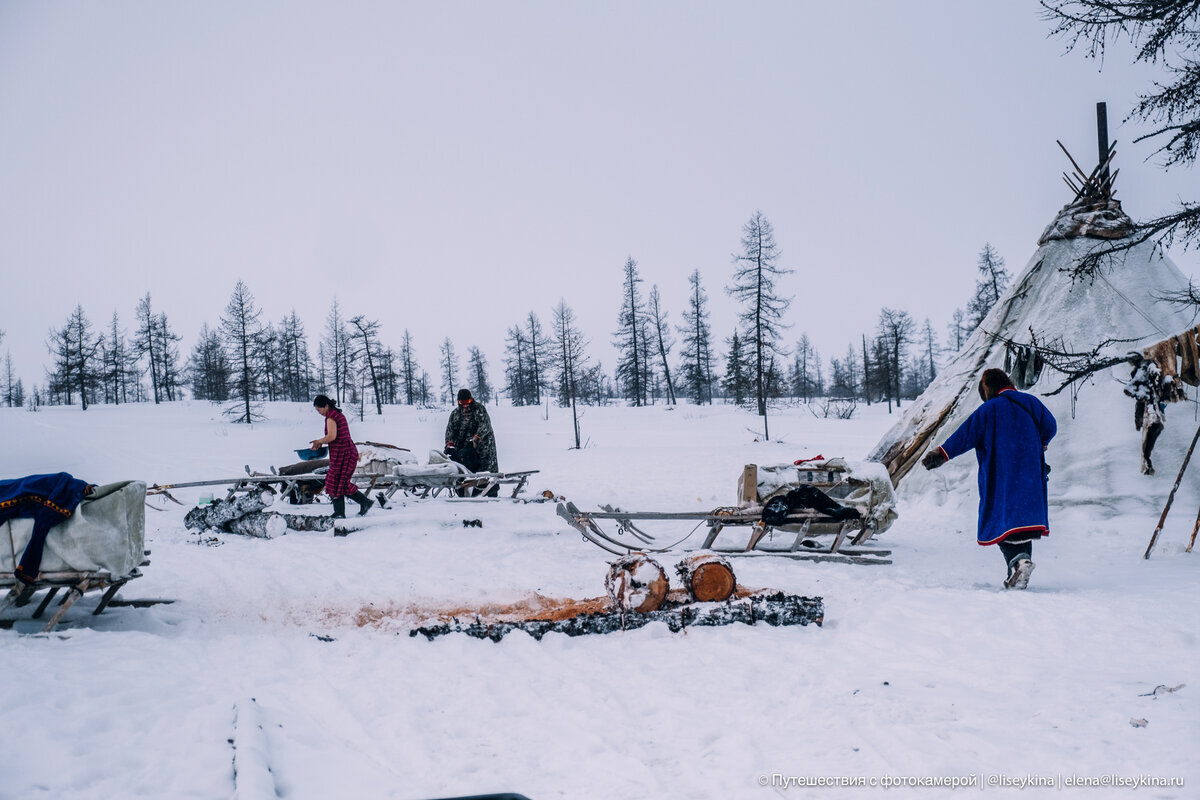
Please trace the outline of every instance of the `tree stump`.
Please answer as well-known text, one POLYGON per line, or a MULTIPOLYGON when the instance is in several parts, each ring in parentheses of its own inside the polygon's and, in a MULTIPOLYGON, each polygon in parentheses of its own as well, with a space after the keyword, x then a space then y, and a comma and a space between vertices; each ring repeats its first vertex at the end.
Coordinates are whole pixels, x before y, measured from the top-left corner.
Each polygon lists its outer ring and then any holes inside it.
POLYGON ((622 611, 633 611, 644 613, 657 610, 666 599, 669 588, 668 579, 663 567, 643 553, 632 553, 619 559, 611 564, 606 580, 606 587, 609 596, 616 608, 622 611))
POLYGON ((676 566, 676 571, 694 600, 706 602, 722 602, 732 597, 736 589, 736 578, 731 566, 725 558, 711 553, 697 553, 680 561, 676 566))

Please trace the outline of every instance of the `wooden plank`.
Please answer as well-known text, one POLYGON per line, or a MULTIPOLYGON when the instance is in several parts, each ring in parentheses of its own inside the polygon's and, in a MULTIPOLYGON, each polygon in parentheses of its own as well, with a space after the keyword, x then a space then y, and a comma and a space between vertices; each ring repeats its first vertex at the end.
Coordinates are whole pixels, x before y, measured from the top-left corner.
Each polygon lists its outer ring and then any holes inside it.
POLYGON ((799 551, 802 543, 806 537, 810 528, 811 520, 807 520, 803 525, 797 535, 790 550, 793 551, 799 551))
POLYGON ((95 615, 100 615, 111 602, 117 592, 124 586, 127 581, 117 581, 107 588, 96 609, 92 613, 95 615))
MULTIPOLYGON (((40 572, 35 585, 40 588, 47 586, 58 585, 63 586, 74 585, 86 577, 94 582, 102 582, 107 583, 113 579, 109 572, 104 572, 57 571, 59 572, 40 572)), ((0 587, 8 586, 21 585, 13 572, 0 573, 0 587)))
POLYGON ((760 519, 760 515, 756 513, 716 514, 710 511, 700 512, 633 512, 627 511, 613 512, 597 511, 582 512, 595 519, 666 520, 680 520, 717 521, 731 523, 752 524, 760 519))
POLYGON ((713 551, 732 557, 773 558, 785 558, 808 561, 856 564, 860 565, 869 564, 889 565, 894 563, 888 559, 863 557, 844 554, 833 555, 820 553, 809 554, 784 551, 768 551, 758 550, 749 552, 743 551, 718 549, 713 551))
POLYGON ((33 619, 40 619, 42 615, 61 587, 56 586, 51 588, 35 611, 32 616, 33 619))
POLYGON ((591 532, 580 523, 562 503, 557 504, 557 514, 565 520, 571 527, 575 529, 589 541, 604 550, 615 555, 622 556, 627 554, 628 548, 621 550, 615 549, 606 542, 596 539, 591 532))
POLYGON ((2 612, 15 603, 21 595, 23 585, 18 584, 13 586, 5 596, 0 601, 0 612, 2 612))
POLYGON ((88 579, 84 579, 77 585, 70 588, 65 599, 58 610, 42 629, 42 633, 49 633, 57 626, 66 613, 83 595, 90 588, 91 583, 88 579))
POLYGON ((743 473, 739 481, 739 489, 738 498, 739 502, 744 504, 757 502, 758 498, 757 485, 758 480, 757 476, 758 468, 756 464, 749 464, 744 466, 743 473))
MULTIPOLYGON (((646 543, 650 543, 654 541, 655 537, 643 531, 639 528, 627 517, 622 516, 615 518, 620 529, 624 532, 646 543)), ((606 512, 620 514, 621 510, 610 505, 605 505, 600 507, 606 512)))
POLYGON ((755 549, 757 545, 768 532, 773 529, 769 526, 762 524, 761 521, 755 523, 754 527, 745 550, 750 551, 755 549))
POLYGON ((838 553, 841 546, 844 541, 850 523, 847 521, 842 525, 829 549, 829 553, 838 553))
POLYGON ((723 529, 725 525, 721 522, 710 522, 710 530, 702 546, 702 549, 710 549, 718 535, 723 529))
POLYGON ((117 598, 109 601, 109 606, 114 607, 129 607, 142 608, 160 604, 172 604, 177 601, 173 599, 153 599, 149 598, 131 599, 127 600, 125 599, 117 598))

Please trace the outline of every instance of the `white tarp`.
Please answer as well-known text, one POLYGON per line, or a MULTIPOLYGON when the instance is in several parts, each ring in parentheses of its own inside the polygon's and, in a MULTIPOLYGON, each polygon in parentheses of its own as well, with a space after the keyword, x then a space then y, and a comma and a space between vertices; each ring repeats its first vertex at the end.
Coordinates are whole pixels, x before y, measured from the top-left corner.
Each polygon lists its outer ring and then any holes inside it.
MULTIPOLYGON (((144 548, 146 483, 138 481, 128 481, 100 486, 80 503, 70 518, 49 530, 40 568, 41 572, 77 571, 82 572, 107 572, 114 578, 128 577, 143 560, 144 548)), ((0 524, 0 572, 12 573, 32 535, 33 520, 25 518, 16 518, 0 524)))

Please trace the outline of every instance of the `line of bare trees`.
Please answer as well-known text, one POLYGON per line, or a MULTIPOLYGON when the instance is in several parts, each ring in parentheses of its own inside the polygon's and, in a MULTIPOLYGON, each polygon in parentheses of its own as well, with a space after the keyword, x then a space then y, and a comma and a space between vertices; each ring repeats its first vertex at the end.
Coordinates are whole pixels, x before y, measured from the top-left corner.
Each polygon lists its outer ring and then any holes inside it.
MULTIPOLYGON (((382 343, 380 322, 361 315, 347 317, 335 298, 314 352, 303 323, 294 309, 276 323, 266 322, 248 286, 239 280, 217 325, 203 324, 189 357, 182 359, 177 345, 182 339, 173 329, 165 312, 155 312, 149 293, 138 302, 135 312, 136 328, 131 336, 123 327, 116 311, 104 330, 97 331, 81 305, 77 305, 62 326, 51 329, 46 344, 51 357, 43 387, 34 387, 29 404, 78 404, 85 410, 94 403, 171 402, 186 396, 226 404, 226 414, 235 421, 250 422, 263 418, 262 403, 269 401, 308 401, 320 391, 343 403, 358 404, 362 414, 369 403, 380 414, 385 403, 427 404, 458 390, 458 358, 449 339, 442 344, 442 392, 435 391, 433 378, 417 363, 411 333, 404 329, 398 350, 382 343)), ((493 398, 486 357, 478 347, 469 348, 466 383, 484 403, 493 398)), ((20 406, 28 401, 23 385, 13 374, 10 354, 4 363, 2 403, 20 406)))
MULTIPOLYGON (((564 298, 553 310, 549 326, 533 310, 506 331, 503 386, 492 386, 487 358, 478 346, 468 347, 465 368, 453 341, 448 337, 440 344, 436 378, 423 369, 415 356, 412 332, 403 330, 398 349, 385 344, 382 323, 362 315, 348 316, 335 298, 313 349, 304 324, 294 309, 277 322, 265 322, 248 286, 239 280, 217 325, 204 324, 186 361, 179 354, 180 337, 148 294, 136 304, 134 333, 127 334, 116 311, 103 331, 95 331, 82 306, 76 306, 62 326, 52 330, 47 342, 52 359, 44 388, 35 387, 36 401, 58 404, 169 402, 186 396, 226 404, 229 418, 249 423, 262 418, 263 401, 308 401, 317 391, 381 415, 384 405, 445 403, 464 384, 484 403, 503 393, 516 406, 553 401, 563 406, 599 405, 620 397, 634 406, 683 400, 702 405, 720 399, 751 406, 763 417, 764 435, 769 435, 767 413, 772 401, 834 396, 895 405, 918 394, 935 377, 941 348, 929 320, 919 327, 905 310, 881 308, 875 328, 825 364, 805 332, 790 349, 784 346, 785 314, 792 300, 780 292, 780 282, 794 270, 783 268, 771 223, 757 211, 742 228, 741 250, 732 256, 733 272, 725 292, 739 303, 738 325, 717 353, 706 293, 699 269, 691 272, 680 324, 673 325, 657 285, 645 293, 637 262, 629 256, 622 267, 623 291, 613 343, 618 356, 612 375, 589 352, 589 343, 564 298)), ((976 293, 956 314, 951 329, 951 346, 961 346, 1008 284, 1004 261, 989 244, 980 252, 976 293)), ((19 405, 25 401, 24 387, 12 378, 10 357, 6 362, 4 402, 19 405)))

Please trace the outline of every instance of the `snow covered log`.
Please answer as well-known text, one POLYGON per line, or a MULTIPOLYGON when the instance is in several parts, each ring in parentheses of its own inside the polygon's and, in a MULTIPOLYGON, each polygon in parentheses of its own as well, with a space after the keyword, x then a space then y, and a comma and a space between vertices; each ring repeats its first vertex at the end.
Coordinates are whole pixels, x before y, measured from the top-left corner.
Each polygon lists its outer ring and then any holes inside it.
POLYGON ((229 741, 233 749, 233 774, 235 790, 234 795, 235 800, 255 798, 278 797, 278 792, 270 765, 270 746, 263 726, 261 709, 253 697, 234 706, 234 735, 229 741))
POLYGON ((227 501, 218 499, 208 506, 199 506, 189 511, 185 517, 185 527, 191 530, 203 530, 213 528, 222 528, 229 522, 255 512, 261 511, 271 505, 274 499, 274 494, 266 491, 258 492, 253 491, 227 501))
POLYGON ((673 633, 689 627, 723 626, 738 623, 753 625, 761 622, 773 626, 823 624, 823 598, 797 596, 777 592, 772 594, 759 594, 720 604, 672 604, 652 612, 618 611, 586 613, 562 620, 534 620, 486 623, 479 619, 466 624, 456 620, 441 625, 422 627, 410 631, 410 636, 424 635, 429 640, 452 633, 463 633, 471 637, 499 641, 512 630, 523 630, 537 641, 551 631, 576 636, 637 629, 654 622, 664 622, 673 633))
POLYGON ((289 527, 282 514, 270 512, 253 512, 244 516, 228 521, 222 526, 222 530, 235 534, 265 539, 272 539, 284 534, 289 527))
POLYGON ((658 609, 666 598, 670 586, 664 569, 645 554, 635 552, 621 558, 611 564, 605 583, 608 594, 615 608, 624 611, 648 612, 658 609))
POLYGON ((729 599, 736 591, 736 578, 731 566, 726 559, 715 554, 700 552, 687 557, 676 565, 676 571, 693 599, 702 602, 721 602, 729 599))
POLYGON ((305 532, 334 530, 337 520, 327 515, 312 515, 290 514, 263 511, 273 502, 274 494, 264 491, 241 495, 230 501, 218 500, 211 505, 192 509, 185 517, 185 525, 188 529, 201 530, 213 529, 235 534, 268 539, 284 534, 288 529, 305 532))
POLYGON ((337 520, 328 515, 306 515, 281 513, 276 515, 284 520, 288 529, 298 531, 308 532, 333 530, 337 522, 345 523, 345 519, 337 520))

